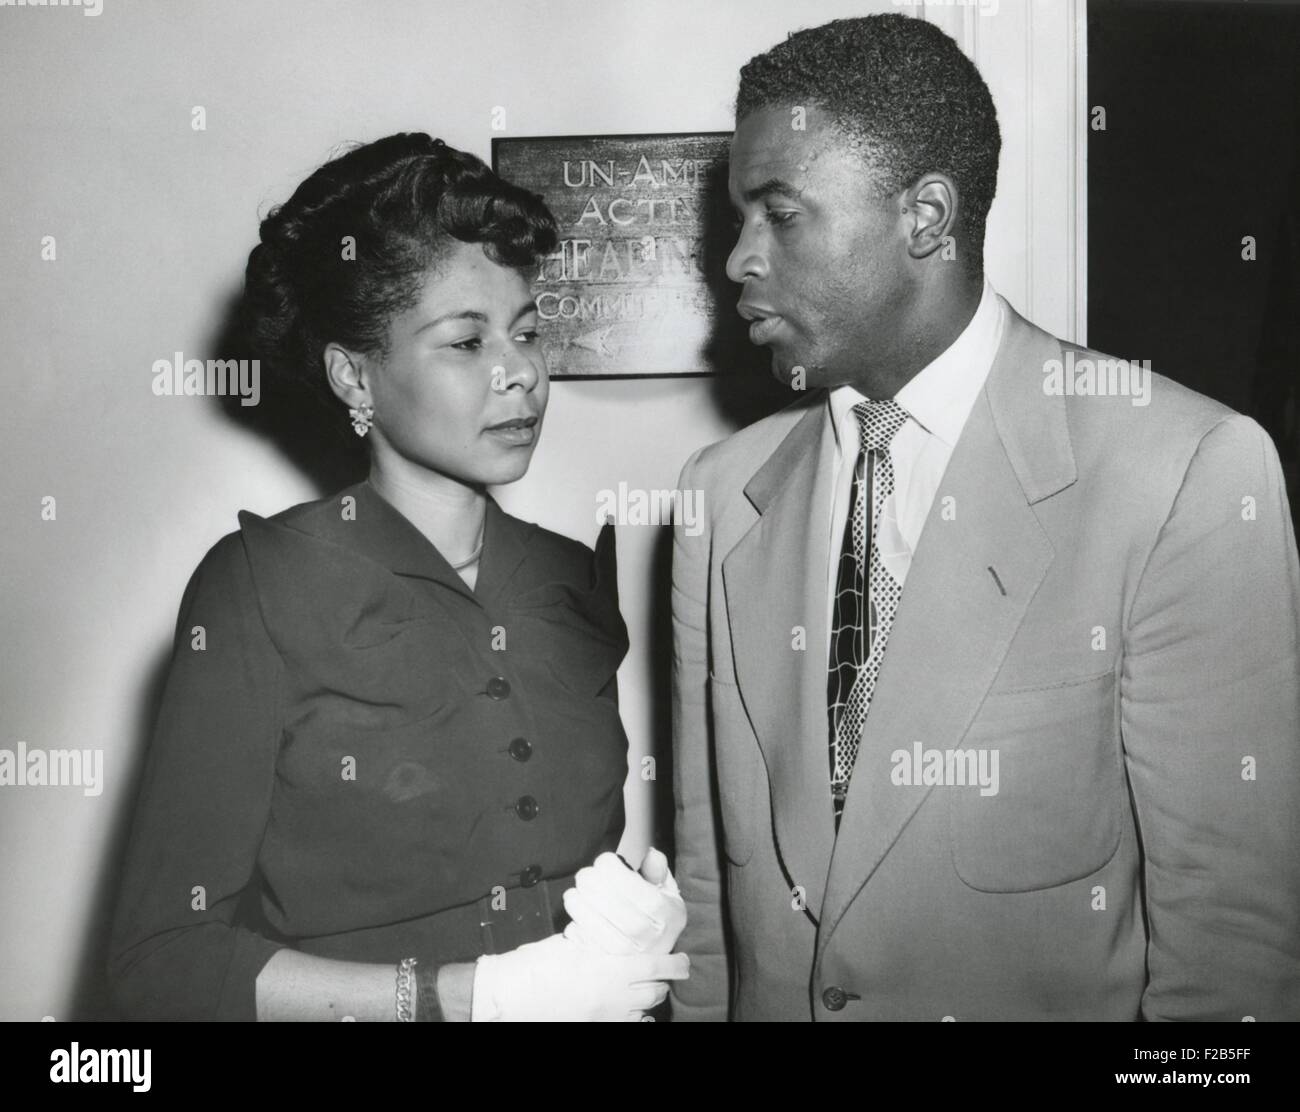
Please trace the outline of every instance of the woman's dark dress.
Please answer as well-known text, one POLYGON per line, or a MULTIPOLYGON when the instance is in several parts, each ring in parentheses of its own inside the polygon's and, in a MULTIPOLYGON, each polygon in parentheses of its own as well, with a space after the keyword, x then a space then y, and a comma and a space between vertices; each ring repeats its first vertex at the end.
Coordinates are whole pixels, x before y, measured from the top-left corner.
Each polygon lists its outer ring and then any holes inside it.
POLYGON ((603 529, 594 554, 584 545, 508 515, 489 497, 479 577, 472 592, 428 540, 366 482, 267 519, 241 512, 241 530, 220 540, 199 565, 183 596, 169 676, 147 762, 112 937, 110 971, 119 1007, 129 1018, 255 1019, 254 979, 280 946, 346 960, 396 962, 407 955, 440 963, 511 948, 563 926, 560 894, 573 872, 616 844, 622 832, 627 743, 617 709, 616 670, 628 646, 617 603, 611 527, 603 529))

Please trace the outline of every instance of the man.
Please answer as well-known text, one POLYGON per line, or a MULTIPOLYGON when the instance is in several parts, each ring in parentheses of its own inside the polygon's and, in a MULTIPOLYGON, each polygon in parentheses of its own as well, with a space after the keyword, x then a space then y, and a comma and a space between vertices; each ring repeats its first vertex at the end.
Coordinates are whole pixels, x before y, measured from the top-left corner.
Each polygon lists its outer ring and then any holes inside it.
POLYGON ((798 392, 789 408, 689 457, 679 488, 704 492, 708 523, 701 536, 676 529, 673 580, 677 876, 689 919, 679 947, 691 956, 692 978, 672 990, 676 1019, 961 1020, 1300 1018, 1300 571, 1275 449, 1256 423, 1165 379, 1056 340, 1021 318, 982 279, 982 244, 1001 140, 986 84, 953 41, 925 21, 883 14, 799 32, 742 68, 729 180, 740 235, 727 264, 755 342, 771 347, 773 372, 798 392))

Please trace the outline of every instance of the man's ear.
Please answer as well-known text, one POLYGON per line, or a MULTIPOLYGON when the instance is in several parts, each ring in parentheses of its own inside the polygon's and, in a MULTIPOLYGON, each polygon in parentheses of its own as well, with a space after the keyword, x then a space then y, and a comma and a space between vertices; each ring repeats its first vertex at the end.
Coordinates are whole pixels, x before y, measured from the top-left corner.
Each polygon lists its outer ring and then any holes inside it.
POLYGON ((362 403, 373 404, 368 385, 368 373, 365 357, 331 341, 323 351, 324 368, 331 391, 350 409, 359 408, 362 403))
POLYGON ((920 178, 903 196, 903 211, 910 219, 907 247, 909 255, 916 260, 926 258, 945 246, 945 239, 955 243, 959 200, 957 185, 949 176, 939 173, 928 173, 920 178))

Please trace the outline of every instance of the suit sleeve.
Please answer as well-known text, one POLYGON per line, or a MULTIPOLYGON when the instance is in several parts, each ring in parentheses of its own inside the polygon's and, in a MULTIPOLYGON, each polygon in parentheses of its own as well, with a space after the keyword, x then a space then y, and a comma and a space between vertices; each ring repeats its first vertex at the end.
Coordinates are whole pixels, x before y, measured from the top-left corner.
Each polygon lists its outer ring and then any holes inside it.
MULTIPOLYGON (((672 697, 675 817, 676 876, 687 909, 687 923, 676 948, 690 956, 690 980, 672 984, 672 1019, 680 1021, 726 1021, 729 1001, 729 970, 724 928, 715 783, 707 705, 708 671, 707 613, 711 532, 707 491, 701 501, 705 526, 697 536, 689 536, 680 517, 675 523, 672 574, 673 673, 672 697)), ((699 490, 698 451, 687 461, 677 486, 680 491, 699 490)))
POLYGON ((1143 1017, 1153 1020, 1300 1020, 1300 584, 1300 568, 1277 454, 1263 429, 1247 417, 1228 416, 1201 439, 1140 578, 1126 626, 1121 705, 1125 757, 1143 851, 1148 941, 1148 981, 1142 1004, 1143 1017))
POLYGON ((144 1020, 206 1019, 254 1020, 256 976, 281 944, 236 923, 236 912, 255 875, 257 856, 268 818, 280 729, 281 661, 263 626, 241 537, 235 533, 217 544, 198 567, 184 594, 163 696, 146 761, 111 937, 109 975, 116 1004, 126 1018, 144 1020))

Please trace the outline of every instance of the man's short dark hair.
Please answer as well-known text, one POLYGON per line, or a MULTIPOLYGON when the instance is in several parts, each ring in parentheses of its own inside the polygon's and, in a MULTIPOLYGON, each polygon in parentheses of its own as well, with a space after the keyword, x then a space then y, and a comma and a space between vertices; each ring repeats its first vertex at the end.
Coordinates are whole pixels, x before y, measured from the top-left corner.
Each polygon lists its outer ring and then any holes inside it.
POLYGON ((894 13, 834 21, 790 34, 786 40, 752 59, 741 69, 736 108, 737 122, 759 108, 815 105, 828 112, 837 128, 851 141, 857 140, 882 196, 897 193, 928 172, 943 172, 957 182, 966 261, 981 271, 985 222, 996 188, 1000 135, 991 94, 979 71, 949 36, 927 21, 894 13))

